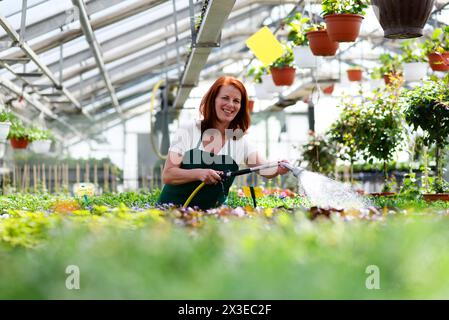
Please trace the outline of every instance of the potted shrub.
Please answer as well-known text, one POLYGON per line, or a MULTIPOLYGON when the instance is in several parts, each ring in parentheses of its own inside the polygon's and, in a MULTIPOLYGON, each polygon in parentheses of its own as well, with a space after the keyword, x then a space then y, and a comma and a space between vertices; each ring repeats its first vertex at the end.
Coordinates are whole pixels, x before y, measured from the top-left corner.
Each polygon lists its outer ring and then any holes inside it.
POLYGON ((324 17, 329 38, 333 41, 342 42, 351 42, 355 41, 359 34, 363 18, 365 14, 364 10, 368 7, 367 0, 322 0, 322 13, 324 17))
POLYGON ((10 112, 6 111, 7 110, 3 110, 1 111, 0 112, 0 141, 5 141, 8 135, 11 123, 10 122, 11 116, 10 112))
POLYGON ((394 39, 416 38, 423 35, 423 29, 431 13, 434 2, 434 0, 397 0, 393 1, 389 0, 371 0, 374 12, 384 31, 384 37, 394 39))
POLYGON ((294 60, 293 53, 291 48, 285 45, 285 50, 284 54, 275 61, 270 67, 270 69, 273 81, 276 86, 288 86, 292 85, 295 79, 295 74, 296 70, 293 66, 294 60))
POLYGON ((309 29, 307 30, 306 35, 309 41, 310 48, 312 52, 315 56, 334 56, 338 49, 340 43, 330 40, 330 39, 324 25, 314 25, 309 29))
POLYGON ((424 50, 428 57, 429 63, 433 71, 440 71, 445 72, 449 71, 449 26, 446 26, 444 29, 440 28, 435 29, 430 39, 426 40, 423 46, 424 50))
POLYGON ((347 73, 349 81, 362 81, 362 77, 363 73, 361 68, 355 65, 351 65, 349 69, 347 69, 347 73))
POLYGON ((323 174, 328 175, 334 172, 335 167, 336 163, 336 153, 335 146, 329 141, 328 137, 319 135, 312 131, 309 131, 309 138, 308 142, 302 145, 302 157, 305 162, 306 160, 308 164, 307 168, 314 172, 318 172, 323 174))
POLYGON ((31 148, 34 152, 39 153, 48 153, 50 150, 51 145, 54 139, 52 134, 51 131, 47 130, 43 130, 33 127, 32 127, 29 132, 29 140, 31 143, 31 148))
POLYGON ((394 56, 388 53, 384 53, 379 56, 379 59, 381 63, 380 71, 383 76, 386 85, 390 85, 393 82, 400 82, 402 78, 401 65, 400 61, 399 56, 395 55, 394 56))
MULTIPOLYGON (((443 185, 442 168, 443 151, 449 142, 449 92, 447 89, 449 82, 448 75, 444 80, 434 79, 424 82, 422 86, 418 86, 410 90, 406 90, 403 94, 404 98, 403 102, 404 106, 404 112, 407 123, 415 129, 421 128, 424 133, 424 144, 429 148, 433 143, 435 146, 436 176, 434 185, 439 186, 443 185)), ((440 187, 437 191, 441 191, 440 187)))
POLYGON ((408 40, 401 43, 403 72, 405 81, 419 81, 426 77, 428 64, 426 63, 426 59, 416 42, 412 40, 408 40))
POLYGON ((400 150, 402 142, 405 138, 402 130, 403 126, 401 111, 399 107, 399 85, 396 87, 392 86, 388 86, 385 91, 377 93, 369 102, 364 104, 360 116, 359 142, 364 160, 373 163, 375 159, 383 163, 384 178, 385 180, 383 191, 379 195, 391 195, 391 192, 388 173, 388 164, 393 158, 396 152, 400 150))
POLYGON ((22 122, 18 119, 16 118, 12 118, 11 120, 11 124, 9 132, 7 137, 10 141, 11 145, 14 149, 24 149, 28 146, 29 140, 29 130, 23 126, 22 122))
POLYGON ((293 17, 286 20, 287 24, 290 28, 290 30, 287 36, 287 40, 292 42, 294 44, 293 51, 296 66, 300 68, 315 68, 317 64, 317 58, 313 54, 309 46, 309 42, 305 32, 308 28, 308 23, 310 19, 307 17, 302 17, 301 13, 296 13, 293 17))

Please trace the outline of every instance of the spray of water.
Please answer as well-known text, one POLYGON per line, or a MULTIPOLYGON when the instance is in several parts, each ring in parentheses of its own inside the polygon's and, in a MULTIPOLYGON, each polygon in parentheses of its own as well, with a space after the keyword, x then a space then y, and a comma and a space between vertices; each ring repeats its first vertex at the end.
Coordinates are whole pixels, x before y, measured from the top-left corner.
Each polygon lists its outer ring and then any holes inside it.
POLYGON ((328 178, 323 175, 305 170, 305 169, 292 166, 289 164, 282 164, 286 167, 298 178, 298 186, 300 191, 306 195, 312 204, 321 207, 329 207, 339 209, 360 209, 369 207, 372 205, 369 200, 365 199, 355 192, 349 187, 340 182, 328 178))

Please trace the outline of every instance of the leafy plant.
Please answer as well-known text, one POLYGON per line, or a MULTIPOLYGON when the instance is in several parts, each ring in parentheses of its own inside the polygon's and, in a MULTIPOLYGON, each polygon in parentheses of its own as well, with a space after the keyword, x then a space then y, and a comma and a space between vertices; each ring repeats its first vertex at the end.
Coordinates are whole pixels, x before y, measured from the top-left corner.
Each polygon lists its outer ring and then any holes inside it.
POLYGON ((384 53, 379 56, 379 60, 381 64, 379 70, 382 75, 393 74, 398 74, 401 69, 401 65, 400 58, 398 55, 392 55, 388 53, 384 53))
POLYGON ((293 66, 294 62, 294 57, 292 49, 289 46, 285 45, 284 44, 285 51, 283 55, 273 62, 270 66, 271 67, 278 68, 282 68, 289 67, 293 66))
POLYGON ((332 14, 356 14, 365 15, 365 9, 368 8, 368 0, 322 0, 322 15, 324 16, 332 14))
POLYGON ((303 153, 302 154, 303 160, 308 161, 308 167, 311 171, 318 172, 325 174, 329 174, 333 172, 335 167, 336 161, 336 152, 335 147, 329 140, 326 136, 317 135, 315 132, 310 132, 308 142, 302 146, 303 153))
POLYGON ((253 78, 254 83, 258 83, 258 84, 262 83, 262 75, 267 74, 268 72, 266 68, 262 66, 260 67, 251 67, 246 75, 253 78))
POLYGON ((445 26, 444 28, 436 28, 430 38, 426 40, 422 47, 423 50, 426 55, 433 53, 441 53, 448 52, 449 50, 449 26, 445 26))
POLYGON ((404 63, 424 62, 426 61, 426 57, 423 53, 422 49, 415 40, 410 39, 402 42, 401 45, 402 55, 401 55, 403 64, 404 63))
POLYGON ((308 32, 315 31, 321 31, 326 30, 326 25, 324 23, 320 23, 316 24, 317 23, 311 23, 313 24, 309 24, 307 29, 305 31, 307 35, 308 32))
POLYGON ((436 146, 435 152, 437 179, 442 181, 442 170, 441 166, 442 150, 448 145, 449 127, 449 91, 447 90, 449 79, 446 75, 444 81, 431 80, 423 83, 422 85, 406 91, 403 94, 403 99, 402 103, 404 107, 404 112, 407 123, 415 129, 421 128, 424 132, 424 144, 429 147, 434 143, 436 146))
POLYGON ((10 122, 11 117, 11 113, 5 110, 1 110, 3 111, 0 111, 0 122, 10 122))
POLYGON ((7 138, 8 139, 13 139, 11 138, 20 139, 28 139, 29 137, 29 129, 24 126, 22 122, 18 119, 14 117, 12 118, 11 119, 11 124, 7 138))
POLYGON ((286 19, 286 23, 291 28, 287 36, 287 40, 292 42, 296 46, 305 46, 309 44, 308 39, 306 35, 306 31, 311 27, 307 24, 311 19, 307 17, 302 17, 302 13, 296 13, 295 15, 286 19))
POLYGON ((44 130, 34 127, 33 127, 29 129, 28 137, 29 137, 29 142, 34 141, 52 140, 55 138, 50 130, 44 130))

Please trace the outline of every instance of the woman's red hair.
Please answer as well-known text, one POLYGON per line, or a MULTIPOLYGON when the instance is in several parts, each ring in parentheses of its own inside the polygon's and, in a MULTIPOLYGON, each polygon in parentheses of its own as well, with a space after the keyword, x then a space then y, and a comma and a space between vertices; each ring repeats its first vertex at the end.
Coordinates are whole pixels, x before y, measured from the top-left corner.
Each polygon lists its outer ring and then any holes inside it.
POLYGON ((241 95, 241 106, 239 112, 230 124, 228 128, 233 130, 240 129, 245 133, 250 125, 250 111, 248 107, 248 94, 242 82, 231 76, 222 76, 216 80, 202 99, 200 107, 200 112, 203 116, 203 119, 201 123, 201 131, 203 132, 214 127, 217 116, 215 108, 215 100, 221 87, 227 85, 232 85, 240 91, 241 95))

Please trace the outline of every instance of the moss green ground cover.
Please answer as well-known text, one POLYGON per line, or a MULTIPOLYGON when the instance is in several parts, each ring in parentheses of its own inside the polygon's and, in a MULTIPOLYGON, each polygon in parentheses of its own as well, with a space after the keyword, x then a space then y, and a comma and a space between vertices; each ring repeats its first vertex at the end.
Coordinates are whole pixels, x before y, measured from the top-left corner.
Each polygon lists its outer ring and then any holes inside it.
POLYGON ((309 210, 305 201, 299 197, 281 199, 274 195, 259 199, 260 208, 255 210, 250 207, 251 201, 232 194, 228 207, 205 212, 160 208, 154 206, 158 192, 149 193, 125 193, 118 195, 106 195, 90 199, 88 204, 68 196, 38 195, 10 195, 0 197, 0 298, 53 299, 83 299, 88 298, 117 299, 364 299, 449 298, 449 204, 439 203, 430 205, 420 200, 389 199, 375 201, 376 209, 358 211, 350 210, 341 212, 309 210), (80 290, 66 289, 66 267, 76 265, 80 272, 80 290), (366 272, 369 265, 378 267, 380 289, 367 289, 366 282, 369 276, 366 272))

